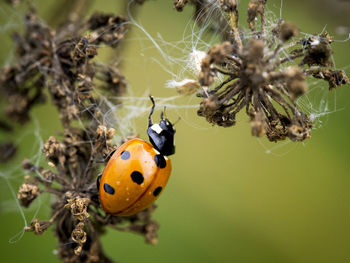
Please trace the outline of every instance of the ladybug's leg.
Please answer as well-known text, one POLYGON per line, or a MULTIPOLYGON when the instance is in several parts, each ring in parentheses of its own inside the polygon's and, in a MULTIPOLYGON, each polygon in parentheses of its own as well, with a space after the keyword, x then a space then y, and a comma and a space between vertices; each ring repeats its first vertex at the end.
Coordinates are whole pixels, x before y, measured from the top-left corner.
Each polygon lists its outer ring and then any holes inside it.
POLYGON ((103 158, 104 159, 99 159, 97 160, 98 159, 93 159, 95 163, 105 163, 105 159, 103 158))
POLYGON ((96 183, 97 189, 98 190, 99 190, 101 178, 102 177, 102 173, 100 173, 97 177, 96 183))
POLYGON ((155 102, 154 101, 153 96, 149 96, 152 103, 153 104, 149 114, 148 121, 148 128, 150 128, 153 124, 151 118, 152 115, 154 111, 155 106, 155 102))
POLYGON ((116 149, 114 149, 114 150, 110 152, 107 156, 104 157, 104 162, 107 163, 108 163, 108 162, 113 154, 115 153, 116 149))

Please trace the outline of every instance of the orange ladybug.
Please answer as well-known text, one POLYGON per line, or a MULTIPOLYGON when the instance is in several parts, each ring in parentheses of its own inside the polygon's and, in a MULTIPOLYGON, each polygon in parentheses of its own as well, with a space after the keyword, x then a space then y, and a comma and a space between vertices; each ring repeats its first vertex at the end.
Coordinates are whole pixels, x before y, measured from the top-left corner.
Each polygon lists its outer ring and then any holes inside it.
POLYGON ((157 199, 164 188, 169 178, 171 171, 171 162, 167 156, 175 153, 174 139, 175 129, 168 119, 163 119, 163 111, 161 114, 161 120, 159 124, 153 124, 151 119, 155 106, 154 99, 150 97, 153 104, 148 119, 148 133, 151 144, 138 138, 130 140, 121 145, 113 154, 110 158, 106 167, 102 175, 97 178, 97 185, 99 192, 100 202, 105 212, 119 216, 127 216, 135 214, 147 208, 157 199))

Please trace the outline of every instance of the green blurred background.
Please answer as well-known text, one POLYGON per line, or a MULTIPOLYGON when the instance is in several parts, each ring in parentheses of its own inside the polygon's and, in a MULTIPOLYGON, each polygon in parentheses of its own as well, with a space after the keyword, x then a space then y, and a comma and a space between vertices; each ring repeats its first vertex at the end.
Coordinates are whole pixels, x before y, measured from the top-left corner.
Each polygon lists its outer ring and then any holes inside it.
MULTIPOLYGON (((328 109, 320 102, 323 98, 328 104, 329 113, 319 119, 311 139, 303 143, 284 142, 277 144, 250 136, 250 126, 246 117, 240 114, 237 126, 233 128, 212 127, 196 115, 196 109, 172 109, 168 111, 169 118, 174 120, 180 115, 184 119, 177 124, 176 146, 178 151, 173 157, 173 173, 166 189, 157 203, 159 207, 154 214, 155 219, 160 222, 159 243, 155 246, 147 245, 141 236, 109 230, 102 240, 106 253, 119 262, 233 262, 241 263, 260 262, 274 263, 350 262, 350 143, 349 136, 350 122, 349 87, 345 86, 328 94, 326 83, 316 82, 310 95, 315 113, 324 113, 328 109)), ((31 115, 37 121, 19 128, 12 134, 1 134, 1 139, 10 138, 19 144, 20 150, 15 160, 1 167, 2 176, 0 188, 0 252, 2 262, 59 262, 55 255, 56 241, 51 230, 40 237, 28 232, 13 244, 8 241, 23 229, 24 223, 7 181, 16 192, 24 177, 18 165, 24 157, 40 156, 40 142, 62 130, 54 106, 37 106, 31 115)), ((181 70, 181 66, 168 66, 154 46, 139 29, 131 26, 119 60, 133 96, 144 96, 150 93, 158 97, 170 97, 176 95, 174 90, 164 88, 164 83, 173 77, 163 69, 164 65, 175 74, 181 70), (158 59, 163 67, 152 59, 158 59)), ((320 33, 327 24, 327 30, 339 40, 346 39, 348 35, 339 35, 337 29, 350 26, 348 19, 349 11, 345 5, 339 8, 339 1, 308 1, 284 0, 283 19, 295 22, 302 32, 320 33)), ((148 1, 134 13, 136 19, 150 35, 157 38, 158 32, 165 41, 175 44, 186 36, 185 27, 191 25, 192 8, 188 7, 181 14, 175 11, 170 0, 148 1)), ((0 58, 1 66, 11 62, 14 48, 9 36, 13 30, 22 30, 23 23, 22 16, 27 7, 23 4, 15 9, 0 2, 0 58)), ((33 1, 44 21, 57 23, 61 16, 57 11, 61 1, 38 1, 33 1)), ((42 196, 24 213, 28 223, 35 215, 43 220, 49 218, 50 204, 49 197, 42 196)), ((349 42, 339 42, 333 44, 336 67, 346 69, 350 63, 349 42)), ((88 9, 88 15, 97 10, 123 14, 124 8, 119 1, 94 1, 88 9)), ((135 129, 145 138, 145 114, 135 121, 135 129)), ((280 0, 268 0, 268 9, 279 17, 280 0)), ((241 0, 240 7, 242 17, 240 26, 246 26, 245 15, 248 1, 241 0)), ((200 102, 195 97, 175 102, 179 105, 192 105, 200 102)), ((107 50, 101 52, 102 58, 112 57, 113 53, 107 50)), ((176 57, 176 50, 168 50, 170 46, 166 45, 163 49, 176 57)))

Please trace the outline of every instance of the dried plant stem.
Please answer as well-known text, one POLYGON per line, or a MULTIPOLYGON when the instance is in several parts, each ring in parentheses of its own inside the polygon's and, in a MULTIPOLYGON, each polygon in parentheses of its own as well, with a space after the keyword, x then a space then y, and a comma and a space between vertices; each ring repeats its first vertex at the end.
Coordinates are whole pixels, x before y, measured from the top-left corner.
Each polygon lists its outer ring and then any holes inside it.
POLYGON ((25 159, 21 165, 32 175, 25 178, 25 182, 20 188, 17 196, 21 205, 27 208, 41 194, 45 193, 55 195, 55 200, 52 204, 52 217, 48 220, 34 219, 26 230, 42 235, 52 224, 58 241, 58 257, 64 262, 113 262, 105 254, 99 240, 107 226, 113 226, 117 229, 144 235, 147 242, 153 244, 157 242, 158 224, 150 218, 155 206, 130 217, 119 217, 107 215, 100 207, 96 178, 102 165, 95 160, 103 159, 117 147, 112 142, 115 129, 104 126, 103 115, 111 109, 98 95, 102 92, 118 97, 126 91, 126 80, 114 64, 108 65, 92 61, 101 45, 114 48, 118 46, 127 31, 126 21, 123 17, 106 14, 94 13, 86 22, 78 17, 84 14, 86 0, 72 5, 71 11, 75 11, 75 18, 54 30, 43 23, 32 9, 26 16, 26 29, 23 35, 15 33, 14 37, 17 47, 17 64, 3 68, 0 73, 0 92, 7 100, 6 115, 14 122, 24 124, 30 120, 29 112, 36 104, 46 102, 45 89, 47 89, 53 104, 57 107, 64 132, 61 137, 50 136, 42 149, 52 170, 37 166, 25 159), (118 227, 119 223, 127 227, 118 227))

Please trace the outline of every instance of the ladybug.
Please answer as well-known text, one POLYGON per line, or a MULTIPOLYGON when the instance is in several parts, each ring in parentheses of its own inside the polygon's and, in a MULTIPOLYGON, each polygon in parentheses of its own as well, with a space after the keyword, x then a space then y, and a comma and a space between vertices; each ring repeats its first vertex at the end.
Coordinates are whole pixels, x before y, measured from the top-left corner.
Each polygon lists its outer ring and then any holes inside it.
POLYGON ((127 216, 135 214, 147 208, 157 199, 164 188, 169 178, 172 168, 170 159, 166 157, 175 153, 174 139, 175 130, 171 122, 167 119, 163 117, 163 111, 161 114, 161 119, 160 123, 153 124, 151 117, 154 111, 155 105, 153 97, 149 96, 153 104, 148 117, 148 128, 147 132, 149 137, 150 143, 138 138, 130 140, 121 145, 111 156, 104 170, 102 176, 97 177, 97 186, 99 190, 100 203, 105 212, 119 216, 127 216))

